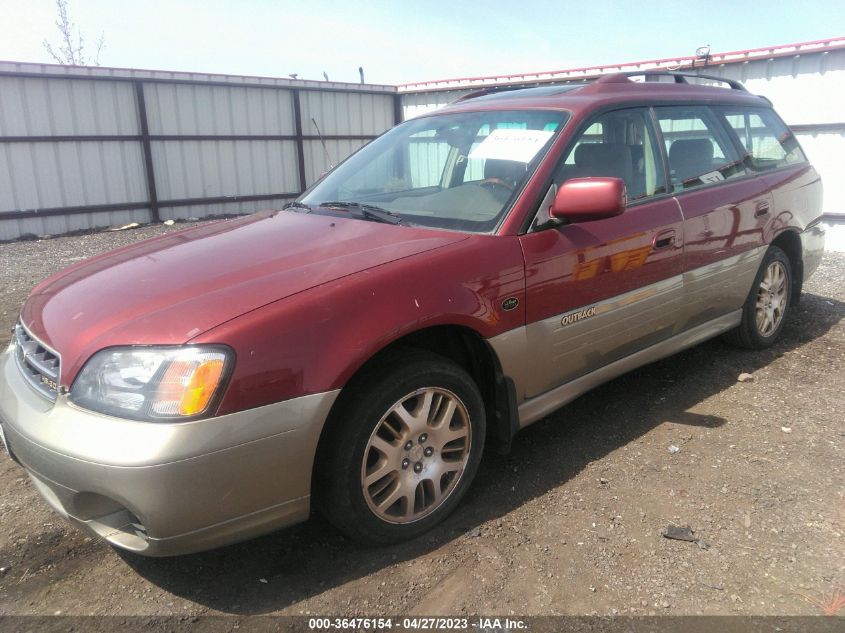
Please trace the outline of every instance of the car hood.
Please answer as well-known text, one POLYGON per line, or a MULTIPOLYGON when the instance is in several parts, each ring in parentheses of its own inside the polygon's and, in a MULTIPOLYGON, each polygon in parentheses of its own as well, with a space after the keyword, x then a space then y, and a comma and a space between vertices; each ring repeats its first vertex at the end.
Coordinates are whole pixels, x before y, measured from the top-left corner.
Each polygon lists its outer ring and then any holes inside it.
POLYGON ((150 239, 86 260, 46 279, 34 289, 20 314, 24 325, 35 335, 61 355, 61 381, 66 387, 92 353, 110 345, 181 344, 230 319, 316 286, 377 266, 466 239, 464 234, 319 215, 269 211, 233 220, 216 222, 150 239))

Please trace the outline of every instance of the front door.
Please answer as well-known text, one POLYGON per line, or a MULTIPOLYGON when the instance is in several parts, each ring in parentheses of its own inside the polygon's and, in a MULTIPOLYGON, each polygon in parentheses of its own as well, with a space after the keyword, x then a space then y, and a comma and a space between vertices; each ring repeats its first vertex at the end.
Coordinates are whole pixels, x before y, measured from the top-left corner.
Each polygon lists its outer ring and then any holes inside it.
POLYGON ((555 175, 556 184, 571 178, 610 176, 624 179, 630 204, 622 215, 597 221, 557 225, 547 221, 520 238, 526 263, 526 340, 531 367, 517 386, 519 400, 531 398, 671 336, 677 331, 683 306, 683 219, 678 205, 667 190, 664 169, 648 108, 632 108, 605 113, 597 117, 570 146, 555 175))

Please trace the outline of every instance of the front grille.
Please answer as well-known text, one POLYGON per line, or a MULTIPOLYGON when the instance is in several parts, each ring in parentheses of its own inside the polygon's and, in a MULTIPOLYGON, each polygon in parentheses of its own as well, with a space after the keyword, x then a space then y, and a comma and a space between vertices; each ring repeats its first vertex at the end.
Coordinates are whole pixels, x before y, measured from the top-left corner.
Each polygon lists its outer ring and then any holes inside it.
POLYGON ((60 356, 35 338, 19 323, 14 328, 15 355, 18 367, 25 378, 36 391, 53 401, 57 399, 60 370, 60 356))

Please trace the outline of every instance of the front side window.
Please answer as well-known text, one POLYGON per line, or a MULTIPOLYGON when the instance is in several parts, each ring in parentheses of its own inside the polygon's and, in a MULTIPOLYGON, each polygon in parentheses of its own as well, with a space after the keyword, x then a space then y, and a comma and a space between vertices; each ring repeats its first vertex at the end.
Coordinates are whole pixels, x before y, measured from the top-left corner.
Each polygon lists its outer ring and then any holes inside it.
POLYGON ((534 110, 530 111, 497 111, 443 114, 422 117, 405 122, 363 148, 315 185, 300 201, 315 208, 327 202, 376 206, 410 223, 449 229, 477 232, 492 231, 506 212, 519 190, 545 154, 568 115, 559 111, 534 110))
POLYGON ((665 179, 658 148, 646 108, 633 108, 605 113, 589 124, 568 151, 555 177, 555 184, 574 178, 595 177, 618 177, 625 181, 629 203, 666 192, 665 179))
POLYGON ((673 106, 655 108, 667 153, 672 187, 674 191, 682 191, 690 188, 719 182, 746 174, 741 158, 709 109, 698 106, 673 106))
POLYGON ((753 170, 760 171, 798 163, 804 163, 806 159, 795 137, 786 125, 770 110, 763 108, 747 108, 723 107, 718 109, 729 125, 736 133, 747 154, 747 162, 753 170))

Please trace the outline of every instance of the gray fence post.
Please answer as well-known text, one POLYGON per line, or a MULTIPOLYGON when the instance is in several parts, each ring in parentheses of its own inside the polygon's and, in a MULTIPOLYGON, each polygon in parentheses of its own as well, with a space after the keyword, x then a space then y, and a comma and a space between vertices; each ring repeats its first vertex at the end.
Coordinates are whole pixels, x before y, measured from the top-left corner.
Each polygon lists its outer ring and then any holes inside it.
POLYGON ((149 205, 151 218, 151 222, 156 223, 161 222, 160 217, 154 170, 147 116, 143 85, 143 81, 136 81, 134 84, 138 111, 140 132, 144 159, 145 174, 147 184, 149 205))
POLYGON ((295 129, 297 159, 298 163, 300 194, 307 188, 305 169, 304 142, 301 112, 300 93, 298 89, 290 89, 293 106, 295 129))

